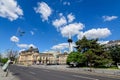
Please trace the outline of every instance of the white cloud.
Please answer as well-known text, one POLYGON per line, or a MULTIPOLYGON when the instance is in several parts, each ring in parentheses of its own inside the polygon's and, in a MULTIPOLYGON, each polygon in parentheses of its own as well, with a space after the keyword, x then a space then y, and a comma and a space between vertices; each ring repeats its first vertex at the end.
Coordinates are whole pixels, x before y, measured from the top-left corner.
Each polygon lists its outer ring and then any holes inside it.
POLYGON ((63 15, 63 13, 59 13, 59 16, 62 17, 63 15))
POLYGON ((29 43, 28 48, 31 47, 35 48, 37 47, 33 44, 30 44, 29 43))
POLYGON ((57 29, 61 27, 62 27, 71 22, 73 22, 74 18, 75 19, 74 15, 71 14, 73 13, 68 14, 67 16, 67 21, 65 16, 63 16, 63 13, 59 13, 60 19, 54 19, 56 20, 52 21, 53 27, 54 25, 57 29))
POLYGON ((52 14, 52 10, 51 9, 45 2, 40 2, 42 3, 38 3, 38 7, 36 7, 33 9, 37 12, 36 13, 42 14, 41 15, 43 21, 48 20, 48 17, 52 14))
POLYGON ((70 3, 71 2, 63 2, 63 5, 68 5, 69 7, 70 3))
POLYGON ((101 17, 105 20, 103 21, 110 21, 114 20, 118 18, 118 16, 103 16, 101 17))
POLYGON ((84 25, 81 23, 76 23, 78 22, 73 23, 74 18, 75 19, 74 15, 71 14, 73 13, 68 14, 65 18, 65 16, 63 16, 63 13, 59 13, 60 19, 57 19, 52 22, 53 26, 55 26, 56 29, 57 27, 57 31, 59 31, 62 35, 64 37, 68 37, 69 35, 73 36, 79 33, 79 31, 83 29, 84 25), (66 18, 67 18, 67 19, 66 20, 66 18))
POLYGON ((26 44, 18 44, 16 45, 20 48, 28 48, 28 45, 26 44))
POLYGON ((68 25, 67 25, 60 29, 61 31, 61 33, 63 37, 68 37, 70 33, 71 36, 73 36, 79 33, 79 31, 83 29, 84 27, 85 26, 81 23, 73 23, 68 25))
MULTIPOLYGON (((57 50, 64 50, 68 48, 69 48, 69 43, 62 43, 55 45, 50 49, 57 50)), ((72 44, 74 48, 76 46, 77 45, 73 42, 72 44)))
POLYGON ((9 39, 13 42, 19 42, 19 38, 15 36, 13 36, 9 39))
POLYGON ((83 37, 84 35, 85 37, 84 32, 80 31, 77 36, 78 39, 82 39, 83 37))
POLYGON ((23 15, 23 11, 17 3, 17 1, 15 0, 0 0, 0 16, 4 18, 7 18, 11 21, 15 20, 23 15))
POLYGON ((102 44, 106 44, 110 41, 98 41, 98 43, 102 44))
POLYGON ((31 35, 32 35, 36 34, 32 31, 30 31, 31 35))
POLYGON ((70 35, 72 36, 79 35, 77 36, 79 40, 80 39, 84 36, 85 36, 89 39, 100 38, 105 38, 109 36, 110 34, 111 36, 111 31, 107 28, 102 28, 92 29, 84 32, 80 31, 84 28, 84 24, 75 22, 72 21, 75 19, 74 15, 71 14, 73 13, 71 13, 66 16, 68 17, 64 17, 62 13, 61 13, 58 15, 62 18, 54 20, 52 24, 54 25, 52 26, 55 26, 59 31, 62 35, 64 37, 68 37, 70 35), (67 21, 66 19, 67 18, 67 21))
POLYGON ((65 17, 61 15, 61 18, 59 19, 57 19, 52 22, 53 26, 55 26, 57 29, 62 26, 66 24, 67 24, 66 18, 65 17))
POLYGON ((75 18, 74 15, 70 14, 68 14, 67 19, 68 17, 68 22, 72 22, 75 18))
POLYGON ((17 52, 21 53, 23 51, 25 51, 25 49, 22 49, 17 52))
POLYGON ((60 43, 62 44, 55 45, 50 49, 57 50, 62 50, 66 48, 68 48, 69 44, 67 43, 60 43))
POLYGON ((16 45, 20 48, 25 48, 23 49, 27 48, 31 48, 30 47, 36 48, 36 46, 32 44, 18 44, 16 45))
POLYGON ((80 32, 78 35, 78 39, 80 39, 84 36, 85 36, 89 39, 101 38, 105 38, 109 36, 111 33, 111 31, 107 28, 100 28, 96 29, 92 29, 87 31, 83 33, 84 32, 80 32))

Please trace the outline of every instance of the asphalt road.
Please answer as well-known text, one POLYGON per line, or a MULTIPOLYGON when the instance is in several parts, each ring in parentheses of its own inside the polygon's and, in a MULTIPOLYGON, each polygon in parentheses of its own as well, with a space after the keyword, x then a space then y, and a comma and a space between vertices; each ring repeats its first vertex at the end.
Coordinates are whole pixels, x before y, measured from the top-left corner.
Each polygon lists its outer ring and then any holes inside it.
POLYGON ((120 80, 119 78, 111 77, 103 75, 105 76, 94 75, 92 74, 87 75, 89 74, 78 73, 80 74, 70 72, 60 71, 56 71, 52 70, 44 69, 39 68, 27 67, 13 65, 11 66, 10 67, 10 71, 13 72, 13 75, 19 77, 20 80, 120 80))

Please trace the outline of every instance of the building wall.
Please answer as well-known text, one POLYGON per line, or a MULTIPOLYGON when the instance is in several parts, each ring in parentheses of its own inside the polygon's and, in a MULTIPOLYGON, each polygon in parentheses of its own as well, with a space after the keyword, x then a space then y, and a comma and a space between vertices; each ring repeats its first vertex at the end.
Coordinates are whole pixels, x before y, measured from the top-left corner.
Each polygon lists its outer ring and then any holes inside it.
POLYGON ((66 62, 68 54, 58 54, 55 56, 54 54, 50 53, 42 53, 40 56, 41 60, 41 64, 66 64, 66 62))
POLYGON ((68 54, 53 53, 38 53, 31 51, 33 52, 21 52, 18 59, 18 63, 21 64, 28 65, 37 64, 35 63, 40 64, 66 64, 66 62, 68 54))
POLYGON ((25 51, 21 52, 18 58, 18 62, 19 64, 28 65, 36 64, 36 62, 38 62, 40 58, 39 53, 35 52, 31 50, 32 51, 25 51))
POLYGON ((66 64, 66 62, 68 54, 63 54, 59 55, 59 64, 66 64))
POLYGON ((53 55, 54 54, 48 53, 42 53, 41 55, 40 53, 41 63, 42 64, 54 64, 55 58, 53 55))

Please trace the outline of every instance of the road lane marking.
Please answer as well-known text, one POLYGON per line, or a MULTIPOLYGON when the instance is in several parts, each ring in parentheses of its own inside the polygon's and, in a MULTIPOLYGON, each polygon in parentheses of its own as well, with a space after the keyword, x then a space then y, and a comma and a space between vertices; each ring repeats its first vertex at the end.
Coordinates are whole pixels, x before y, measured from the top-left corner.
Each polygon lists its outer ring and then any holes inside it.
POLYGON ((100 79, 96 79, 94 78, 88 77, 77 75, 71 75, 75 77, 83 78, 91 80, 98 80, 100 79))
POLYGON ((29 71, 29 73, 33 74, 37 74, 36 73, 29 71))

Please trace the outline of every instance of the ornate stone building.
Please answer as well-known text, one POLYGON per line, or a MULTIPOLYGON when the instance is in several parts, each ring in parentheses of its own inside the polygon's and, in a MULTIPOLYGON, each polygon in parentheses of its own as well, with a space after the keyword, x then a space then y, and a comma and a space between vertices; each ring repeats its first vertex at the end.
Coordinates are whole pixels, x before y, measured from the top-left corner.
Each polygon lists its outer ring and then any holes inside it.
POLYGON ((59 54, 58 57, 59 55, 58 59, 58 63, 61 64, 66 64, 67 56, 68 58, 68 53, 63 53, 65 54, 59 54))
POLYGON ((68 54, 66 53, 63 54, 55 52, 53 53, 41 53, 40 56, 40 63, 43 64, 66 64, 66 62, 68 54))
POLYGON ((66 64, 66 62, 68 54, 66 53, 62 54, 58 52, 53 52, 39 53, 39 50, 36 48, 31 48, 33 47, 30 48, 27 50, 21 52, 18 59, 18 63, 21 64, 25 65, 40 64, 66 64))
POLYGON ((18 62, 19 64, 28 65, 37 64, 35 63, 39 62, 40 57, 38 48, 35 48, 31 47, 27 50, 23 51, 19 54, 18 62))
POLYGON ((55 59, 57 59, 54 55, 53 53, 41 53, 40 56, 40 63, 43 64, 55 64, 57 60, 55 59))

